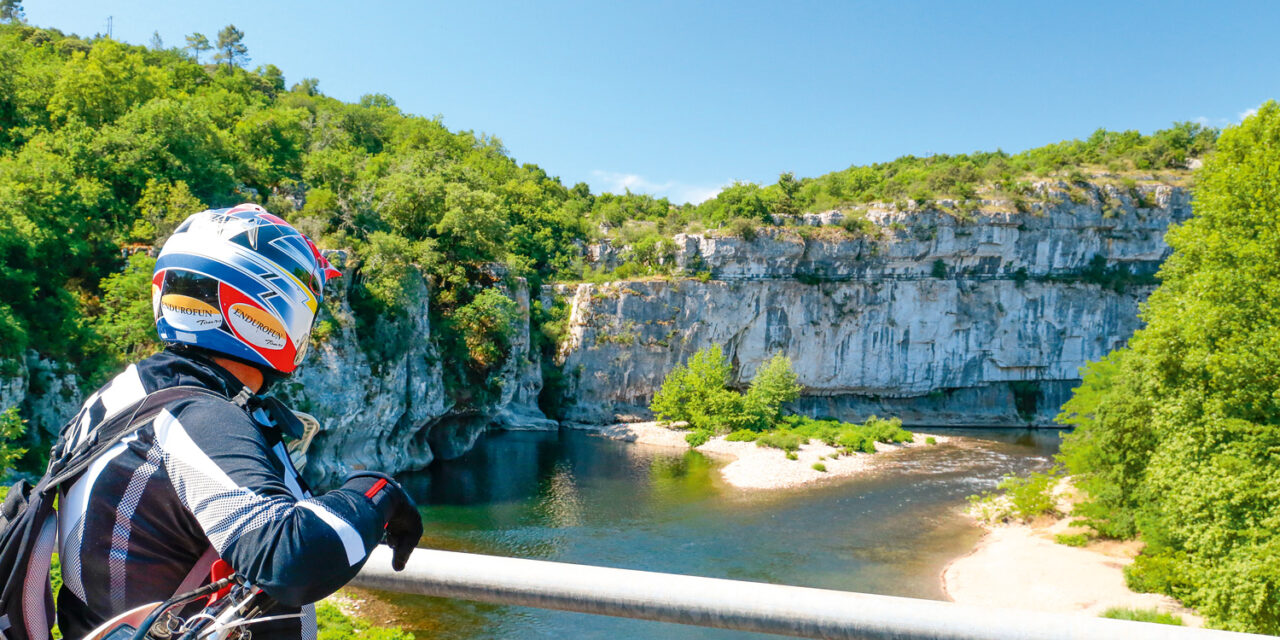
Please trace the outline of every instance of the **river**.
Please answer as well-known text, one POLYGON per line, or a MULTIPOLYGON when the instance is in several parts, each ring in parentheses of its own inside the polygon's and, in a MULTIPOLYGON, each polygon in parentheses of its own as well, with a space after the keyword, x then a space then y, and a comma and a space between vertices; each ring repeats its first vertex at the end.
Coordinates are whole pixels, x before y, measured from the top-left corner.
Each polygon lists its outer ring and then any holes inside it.
MULTIPOLYGON (((402 479, 422 508, 426 530, 422 547, 942 600, 939 574, 947 562, 969 551, 982 532, 960 514, 967 496, 993 487, 1002 475, 1047 467, 1059 441, 1056 431, 927 431, 961 436, 950 443, 886 453, 878 470, 861 477, 803 489, 751 493, 724 485, 716 469, 722 463, 697 452, 630 444, 563 429, 558 432, 507 432, 488 435, 461 459, 435 462, 428 471, 402 479)), ((363 612, 378 622, 400 624, 423 639, 646 638, 764 638, 768 636, 562 612, 383 593, 361 593, 371 597, 363 612)))

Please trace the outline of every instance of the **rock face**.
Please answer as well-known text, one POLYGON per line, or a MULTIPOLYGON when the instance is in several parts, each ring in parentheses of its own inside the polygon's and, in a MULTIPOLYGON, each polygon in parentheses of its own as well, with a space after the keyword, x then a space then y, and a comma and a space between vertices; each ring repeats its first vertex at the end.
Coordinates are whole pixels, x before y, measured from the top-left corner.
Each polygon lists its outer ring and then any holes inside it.
POLYGON ((734 363, 734 383, 745 387, 761 363, 777 351, 789 355, 805 391, 796 408, 811 414, 861 420, 871 413, 900 416, 909 424, 972 426, 1048 425, 1079 378, 1078 368, 1124 344, 1139 324, 1138 307, 1152 289, 1151 278, 1168 251, 1162 237, 1168 226, 1191 215, 1188 191, 1167 185, 1141 187, 1133 194, 1112 186, 1072 188, 1064 184, 1041 184, 1030 212, 977 213, 964 217, 937 211, 871 210, 865 214, 875 228, 859 236, 832 227, 762 231, 753 240, 703 234, 677 236, 677 263, 702 278, 577 286, 572 296, 569 338, 561 353, 570 390, 566 419, 592 423, 649 415, 645 407, 667 372, 697 350, 719 342, 734 363))
POLYGON ((522 313, 507 361, 500 375, 502 390, 497 400, 481 410, 458 410, 447 396, 440 358, 432 345, 425 283, 420 283, 411 297, 418 302, 395 318, 378 320, 372 339, 361 345, 355 330, 356 321, 342 291, 327 303, 333 311, 334 329, 328 339, 314 345, 303 366, 282 391, 294 408, 315 414, 323 428, 313 443, 305 475, 320 487, 333 484, 351 471, 364 468, 382 470, 390 473, 425 468, 434 458, 451 459, 466 453, 486 429, 554 429, 558 426, 538 410, 537 399, 542 384, 538 354, 529 348, 529 295, 523 284, 508 292, 517 302, 522 313))

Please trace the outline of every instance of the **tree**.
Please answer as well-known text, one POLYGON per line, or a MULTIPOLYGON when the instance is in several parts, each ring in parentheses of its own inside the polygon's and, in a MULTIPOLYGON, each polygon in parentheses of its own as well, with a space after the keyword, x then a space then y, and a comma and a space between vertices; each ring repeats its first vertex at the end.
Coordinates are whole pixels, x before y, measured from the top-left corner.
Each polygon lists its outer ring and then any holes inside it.
POLYGON ((745 406, 748 412, 758 415, 763 428, 770 428, 782 418, 783 405, 798 398, 802 389, 789 358, 781 353, 776 353, 757 370, 745 397, 745 406))
POLYGON ((110 275, 102 281, 102 312, 93 320, 94 328, 103 339, 113 358, 115 364, 120 365, 138 360, 155 352, 159 347, 155 326, 151 296, 151 282, 156 260, 143 253, 136 253, 129 257, 128 264, 123 272, 110 275))
POLYGON ((25 22, 25 14, 22 5, 22 0, 0 0, 0 20, 4 20, 13 23, 25 22))
POLYGON ((776 213, 786 215, 794 215, 800 213, 800 208, 796 196, 801 186, 801 182, 797 180, 793 172, 783 172, 779 177, 777 185, 779 189, 779 196, 774 208, 776 213))
POLYGON ((518 304, 495 288, 489 288, 480 292, 471 302, 455 311, 451 320, 452 325, 460 334, 471 364, 481 370, 490 370, 499 366, 504 362, 510 350, 510 344, 519 312, 518 304))
POLYGON ((188 217, 207 208, 191 192, 186 182, 181 180, 171 183, 166 180, 149 179, 137 204, 139 216, 135 222, 132 234, 134 241, 150 243, 159 247, 172 233, 175 228, 188 217))
MULTIPOLYGON (((1171 228, 1166 237, 1173 252, 1160 270, 1161 285, 1150 297, 1142 313, 1147 325, 1133 336, 1128 348, 1085 370, 1084 382, 1064 409, 1064 420, 1078 428, 1064 440, 1062 460, 1091 495, 1084 516, 1101 523, 1100 531, 1122 534, 1137 529, 1147 546, 1126 574, 1135 589, 1166 593, 1201 611, 1215 627, 1272 634, 1280 631, 1280 465, 1275 464, 1280 445, 1280 396, 1274 374, 1280 367, 1280 274, 1280 235, 1275 232, 1280 203, 1280 182, 1274 178, 1280 162, 1280 105, 1270 101, 1238 126, 1225 130, 1196 179, 1192 219, 1171 228)), ((1145 146, 1146 151, 1164 149, 1141 162, 1177 164, 1200 132, 1188 129, 1145 146)))
POLYGON ((207 37, 203 33, 196 32, 187 36, 185 49, 191 52, 196 62, 200 62, 200 57, 203 52, 211 49, 212 47, 207 37))
POLYGON ((153 31, 149 46, 153 50, 158 51, 164 49, 164 42, 158 31, 153 31))
POLYGON ((315 78, 304 78, 291 87, 290 91, 310 96, 314 96, 319 94, 319 80, 315 78))
POLYGON ((247 53, 247 46, 243 44, 244 33, 233 25, 228 25, 219 31, 216 47, 218 52, 215 56, 215 61, 223 62, 229 67, 241 67, 250 59, 247 53))

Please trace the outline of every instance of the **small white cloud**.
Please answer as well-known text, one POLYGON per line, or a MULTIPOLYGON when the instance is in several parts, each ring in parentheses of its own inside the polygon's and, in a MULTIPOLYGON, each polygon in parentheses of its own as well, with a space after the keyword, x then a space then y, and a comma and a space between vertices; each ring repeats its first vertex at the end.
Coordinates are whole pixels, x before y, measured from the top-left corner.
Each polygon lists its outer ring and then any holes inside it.
POLYGON ((1243 120, 1256 114, 1259 108, 1255 107, 1246 110, 1238 114, 1237 122, 1243 121, 1243 120))
POLYGON ((1211 120, 1207 117, 1202 115, 1195 118, 1194 121, 1202 126, 1208 126, 1211 120))
POLYGON ((635 193, 643 193, 659 197, 665 197, 677 204, 687 203, 698 204, 716 196, 726 185, 707 186, 687 184, 674 181, 656 182, 636 174, 596 170, 591 173, 598 189, 608 192, 621 193, 628 191, 635 193))

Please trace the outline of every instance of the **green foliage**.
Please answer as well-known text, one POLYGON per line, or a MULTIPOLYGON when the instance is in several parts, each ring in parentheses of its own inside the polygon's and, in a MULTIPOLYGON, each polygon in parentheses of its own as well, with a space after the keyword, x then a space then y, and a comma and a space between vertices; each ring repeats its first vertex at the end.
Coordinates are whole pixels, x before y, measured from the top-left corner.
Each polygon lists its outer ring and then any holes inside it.
POLYGON ((0 20, 12 22, 22 22, 24 19, 24 10, 22 6, 22 0, 0 0, 0 20))
POLYGON ((941 259, 937 259, 932 263, 931 270, 931 277, 938 279, 943 279, 947 277, 947 264, 941 259))
POLYGON ((365 620, 348 616, 330 602, 320 601, 316 606, 318 640, 347 640, 353 638, 361 638, 367 640, 414 640, 415 635, 398 627, 381 627, 373 625, 365 620))
POLYGON ((750 242, 755 240, 758 234, 758 230, 759 223, 751 219, 745 218, 736 218, 732 220, 727 228, 729 234, 750 242))
POLYGON ((813 469, 820 472, 826 472, 827 468, 825 464, 821 462, 815 462, 812 466, 813 469))
POLYGON ((798 397, 801 390, 788 358, 781 354, 776 354, 761 366, 745 394, 727 389, 733 369, 718 344, 694 353, 685 365, 678 366, 668 374, 649 406, 659 420, 670 422, 684 421, 694 428, 717 434, 746 430, 760 431, 770 428, 781 420, 783 406, 798 397))
POLYGON ((14 465, 27 451, 17 445, 25 432, 25 421, 20 418, 16 407, 11 407, 0 413, 0 469, 5 471, 5 475, 14 468, 14 465))
MULTIPOLYGON (((1167 234, 1173 253, 1159 272, 1161 283, 1142 311, 1146 326, 1134 335, 1128 348, 1085 370, 1085 382, 1064 409, 1062 420, 1077 427, 1064 441, 1062 460, 1088 494, 1088 517, 1103 524, 1103 534, 1140 533, 1147 547, 1127 573, 1131 586, 1170 594, 1202 612, 1212 624, 1231 630, 1280 633, 1280 510, 1280 468, 1274 455, 1280 448, 1280 393, 1270 373, 1280 367, 1280 285, 1280 236, 1275 231, 1280 198, 1280 106, 1271 101, 1238 126, 1225 130, 1197 178, 1193 217, 1167 234)), ((1174 144, 1156 162, 1175 162, 1180 152, 1174 144)))
POLYGON ((790 359, 781 353, 776 353, 758 369, 743 400, 745 412, 757 417, 756 423, 759 428, 767 428, 781 421, 784 404, 798 399, 802 388, 792 368, 790 359))
POLYGON ((215 61, 224 63, 228 66, 241 66, 248 61, 247 48, 243 43, 244 33, 232 25, 228 25, 219 31, 216 47, 218 53, 214 56, 215 61))
POLYGON ((149 178, 136 205, 138 215, 134 222, 129 236, 132 241, 160 246, 180 223, 192 214, 206 208, 191 192, 187 184, 180 180, 172 183, 149 178))
POLYGON ((795 451, 786 451, 785 455, 785 459, 794 461, 798 460, 798 456, 795 451))
POLYGON ((197 63, 203 52, 210 50, 212 46, 208 38, 203 33, 195 32, 186 36, 184 50, 189 51, 197 63))
POLYGON ((498 368, 505 361, 519 313, 518 304, 495 288, 483 290, 469 303, 459 308, 452 316, 450 324, 461 336, 470 363, 482 369, 498 368))
POLYGON ((936 438, 932 436, 927 436, 929 437, 926 437, 925 441, 927 445, 935 445, 937 444, 937 440, 936 438))
POLYGON ((713 434, 709 431, 705 429, 695 429, 686 434, 685 439, 691 448, 695 448, 709 441, 713 434))
POLYGON ((101 283, 101 310, 93 319, 93 329, 101 338, 109 359, 109 368, 114 369, 152 354, 161 347, 156 333, 151 296, 151 284, 156 260, 141 252, 131 255, 124 272, 107 276, 101 283))
POLYGON ((819 420, 795 415, 784 418, 778 427, 762 433, 755 440, 758 446, 772 447, 793 451, 811 440, 819 440, 830 446, 838 448, 847 453, 857 452, 874 453, 876 442, 893 443, 911 442, 913 438, 912 434, 901 427, 901 422, 898 418, 882 419, 872 415, 862 424, 845 423, 833 420, 819 420))
POLYGON ((701 220, 716 226, 738 217, 765 221, 768 212, 815 211, 874 202, 914 201, 920 204, 943 197, 956 199, 966 208, 984 188, 1020 203, 1019 210, 1027 210, 1026 197, 1019 185, 1027 176, 1048 176, 1056 173, 1076 182, 1087 177, 1081 167, 1108 167, 1108 171, 1184 171, 1189 159, 1203 157, 1214 148, 1219 131, 1186 121, 1146 137, 1136 131, 1114 132, 1099 129, 1086 139, 1066 141, 1010 155, 1001 151, 957 155, 907 156, 885 163, 852 167, 815 178, 797 179, 792 176, 780 179, 778 184, 765 188, 749 183, 737 183, 700 205, 675 213, 686 220, 701 220))
POLYGON ((1056 513, 1055 501, 1053 491, 1060 478, 1060 474, 1055 471, 1048 472, 1033 472, 1024 476, 1008 476, 997 485, 997 490, 1005 493, 1011 501, 1013 514, 1024 521, 1029 520, 1041 515, 1056 513))
POLYGON ((775 430, 760 434, 755 441, 757 446, 781 449, 785 451, 797 451, 801 445, 806 443, 809 440, 793 432, 785 430, 775 430))
POLYGON ((1185 625, 1183 619, 1179 616, 1154 609, 1139 609, 1114 607, 1106 610, 1100 617, 1107 618, 1179 626, 1185 625))
POLYGON ((760 432, 748 429, 739 429, 728 434, 725 439, 728 441, 743 442, 750 442, 754 441, 760 436, 760 432))
POLYGON ((1088 535, 1081 533, 1079 534, 1056 534, 1055 541, 1059 544, 1075 547, 1084 547, 1088 545, 1089 541, 1088 535))

